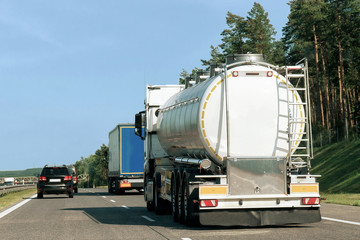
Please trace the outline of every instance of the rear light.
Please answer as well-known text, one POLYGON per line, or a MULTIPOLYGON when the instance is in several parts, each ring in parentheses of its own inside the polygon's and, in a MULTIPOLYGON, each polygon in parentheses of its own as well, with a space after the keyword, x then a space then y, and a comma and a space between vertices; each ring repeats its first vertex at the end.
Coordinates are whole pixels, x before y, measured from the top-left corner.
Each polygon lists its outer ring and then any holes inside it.
POLYGON ((311 198, 302 198, 302 204, 305 205, 316 205, 320 204, 320 198, 318 197, 315 197, 311 198))
POLYGON ((64 179, 64 181, 71 181, 72 180, 72 176, 65 176, 64 179))
POLYGON ((47 180, 45 176, 39 176, 38 180, 41 181, 46 181, 47 180))
POLYGON ((77 176, 73 177, 74 184, 75 183, 77 182, 77 177, 75 177, 77 176))
POLYGON ((217 207, 218 205, 218 200, 201 200, 200 202, 200 206, 203 207, 217 207))

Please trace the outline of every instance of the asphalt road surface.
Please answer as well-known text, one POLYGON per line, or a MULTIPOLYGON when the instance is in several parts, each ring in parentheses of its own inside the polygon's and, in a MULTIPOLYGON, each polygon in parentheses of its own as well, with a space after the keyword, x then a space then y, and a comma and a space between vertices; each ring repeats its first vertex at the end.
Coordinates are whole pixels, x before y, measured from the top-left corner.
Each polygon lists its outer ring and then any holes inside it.
POLYGON ((235 227, 231 228, 217 227, 202 227, 190 228, 178 223, 173 223, 171 215, 157 215, 153 212, 147 212, 142 194, 135 191, 129 192, 124 195, 115 195, 107 193, 107 189, 79 189, 79 193, 75 195, 73 199, 69 198, 65 195, 44 195, 44 199, 29 199, 25 204, 6 215, 0 215, 0 239, 91 239, 176 239, 191 240, 230 239, 308 239, 312 240, 319 239, 360 239, 360 207, 345 206, 330 204, 322 204, 321 212, 323 219, 320 223, 310 224, 302 224, 272 227, 235 227))

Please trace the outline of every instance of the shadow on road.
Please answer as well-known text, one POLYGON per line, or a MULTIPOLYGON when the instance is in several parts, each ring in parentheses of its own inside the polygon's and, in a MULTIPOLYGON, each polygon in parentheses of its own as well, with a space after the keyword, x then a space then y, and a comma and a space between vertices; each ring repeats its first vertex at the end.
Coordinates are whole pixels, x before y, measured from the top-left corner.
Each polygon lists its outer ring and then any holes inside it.
POLYGON ((250 227, 235 226, 231 227, 215 226, 208 226, 188 227, 177 222, 174 222, 171 215, 157 215, 153 212, 146 211, 146 207, 129 207, 125 208, 121 207, 102 207, 94 208, 71 208, 61 209, 68 211, 81 211, 96 223, 101 224, 126 225, 159 226, 168 228, 179 229, 203 230, 207 231, 212 230, 212 231, 216 230, 247 229, 279 229, 304 228, 304 229, 313 227, 310 225, 297 225, 297 224, 282 226, 272 226, 250 227), (143 217, 145 216, 155 221, 152 222, 143 217))

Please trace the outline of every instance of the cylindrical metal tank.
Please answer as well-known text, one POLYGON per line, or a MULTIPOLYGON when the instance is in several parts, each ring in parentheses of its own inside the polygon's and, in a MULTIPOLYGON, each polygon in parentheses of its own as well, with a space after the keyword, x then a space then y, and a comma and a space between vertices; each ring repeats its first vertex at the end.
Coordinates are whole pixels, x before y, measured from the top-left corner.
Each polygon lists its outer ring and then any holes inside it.
MULTIPOLYGON (((301 99, 297 91, 288 91, 285 78, 272 69, 264 66, 254 65, 240 65, 228 70, 226 80, 224 72, 192 87, 186 89, 171 97, 159 112, 157 124, 157 131, 159 140, 163 148, 170 156, 179 157, 188 157, 201 159, 208 158, 217 163, 222 164, 224 157, 286 157, 289 151, 288 134, 288 116, 305 116, 303 105, 287 105, 287 98, 290 103, 301 103, 301 99), (227 80, 227 87, 224 85, 227 80), (228 108, 228 114, 225 113, 228 108)), ((293 125, 291 132, 299 132, 297 139, 301 138, 305 127, 304 122, 293 125)), ((299 141, 290 146, 293 151, 299 145, 299 141)))

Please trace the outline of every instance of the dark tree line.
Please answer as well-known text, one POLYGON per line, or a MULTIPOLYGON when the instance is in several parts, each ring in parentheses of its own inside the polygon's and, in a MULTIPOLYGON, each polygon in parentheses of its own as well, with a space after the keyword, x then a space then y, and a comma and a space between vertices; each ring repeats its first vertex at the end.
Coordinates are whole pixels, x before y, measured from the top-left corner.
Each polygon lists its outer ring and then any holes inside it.
MULTIPOLYGON (((360 98, 359 94, 360 86, 359 72, 360 68, 360 0, 293 0, 288 3, 290 7, 290 13, 286 25, 283 29, 283 38, 279 41, 275 40, 275 31, 268 18, 268 14, 260 4, 255 2, 247 17, 245 18, 228 11, 226 18, 227 28, 221 33, 222 43, 217 46, 210 46, 210 60, 201 60, 205 70, 209 68, 210 64, 221 64, 225 62, 225 56, 233 54, 246 53, 250 52, 264 54, 269 62, 275 65, 292 65, 305 57, 309 60, 309 68, 312 121, 316 136, 322 135, 329 142, 358 137, 359 132, 360 106, 360 98)), ((194 68, 190 75, 185 69, 180 75, 180 82, 183 83, 185 78, 203 69, 194 68)))
POLYGON ((79 182, 79 187, 86 187, 103 186, 107 186, 108 172, 109 150, 108 146, 104 144, 97 150, 96 150, 95 154, 91 154, 88 158, 81 157, 81 159, 74 164, 76 168, 78 175, 82 174, 87 176, 87 180, 79 182))

